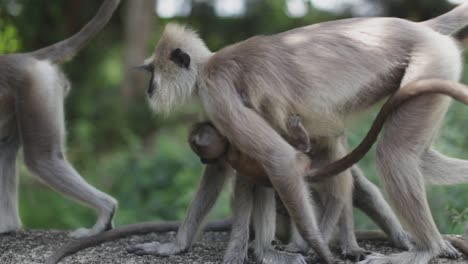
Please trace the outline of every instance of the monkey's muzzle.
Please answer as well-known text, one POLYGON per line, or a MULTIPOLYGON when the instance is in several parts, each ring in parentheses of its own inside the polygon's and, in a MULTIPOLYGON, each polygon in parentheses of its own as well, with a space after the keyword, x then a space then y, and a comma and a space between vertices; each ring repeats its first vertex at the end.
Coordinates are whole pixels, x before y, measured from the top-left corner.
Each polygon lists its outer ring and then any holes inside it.
POLYGON ((147 93, 147 94, 150 99, 153 95, 156 87, 153 81, 154 79, 154 66, 151 64, 146 64, 142 65, 134 67, 134 69, 138 70, 142 70, 150 73, 151 75, 148 86, 147 93))

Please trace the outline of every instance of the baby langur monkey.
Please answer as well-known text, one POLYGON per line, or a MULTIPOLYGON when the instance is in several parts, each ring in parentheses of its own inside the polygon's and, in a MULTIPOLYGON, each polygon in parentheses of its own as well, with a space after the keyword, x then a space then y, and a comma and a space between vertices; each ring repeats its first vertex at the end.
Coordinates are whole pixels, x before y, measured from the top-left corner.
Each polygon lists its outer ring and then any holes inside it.
MULTIPOLYGON (((211 122, 207 121, 198 123, 193 126, 189 135, 189 144, 193 151, 200 157, 200 161, 204 164, 215 163, 222 159, 226 160, 231 166, 243 175, 248 176, 248 179, 260 184, 271 186, 266 172, 259 162, 249 156, 242 153, 236 148, 230 144, 226 138, 215 128, 211 122)), ((291 145, 302 152, 308 152, 310 148, 310 141, 307 132, 302 124, 300 116, 294 114, 289 116, 286 122, 288 131, 287 138, 291 145)), ((304 167, 304 173, 310 170, 309 166, 304 167)))
MULTIPOLYGON (((189 142, 192 149, 200 158, 201 162, 205 164, 227 161, 237 172, 239 176, 244 176, 243 185, 248 184, 244 181, 250 182, 257 186, 249 189, 255 192, 264 193, 262 201, 262 195, 254 194, 253 199, 254 206, 253 211, 253 219, 255 235, 255 248, 256 257, 264 263, 269 263, 267 258, 275 258, 276 263, 302 263, 296 260, 302 256, 286 253, 274 252, 271 248, 271 244, 274 234, 275 213, 265 211, 268 210, 275 211, 273 190, 263 186, 271 186, 266 173, 260 163, 247 155, 242 153, 232 145, 228 141, 210 122, 201 122, 194 125, 189 135, 189 142), (269 196, 269 200, 264 199, 269 196)), ((354 191, 358 195, 354 197, 356 206, 362 209, 372 217, 383 229, 394 244, 398 247, 408 249, 409 245, 406 234, 403 230, 396 217, 376 187, 363 176, 361 171, 355 166, 352 171, 356 186, 354 191)), ((353 211, 345 209, 342 214, 339 225, 342 253, 344 257, 355 260, 360 260, 364 259, 366 252, 358 246, 354 232, 353 211)), ((306 150, 310 149, 310 141, 298 115, 290 115, 287 122, 289 131, 288 138, 293 138, 292 145, 306 150)), ((308 247, 294 228, 292 232, 292 244, 287 246, 295 251, 308 252, 308 247)), ((237 215, 251 215, 244 209, 250 205, 243 205, 238 208, 234 205, 234 210, 241 208, 241 212, 233 212, 235 223, 237 215)), ((240 241, 239 235, 233 235, 230 244, 247 244, 246 236, 243 237, 244 241, 240 241)), ((234 196, 234 202, 240 196, 244 198, 253 194, 245 193, 235 193, 238 189, 236 185, 234 196)), ((365 238, 370 236, 368 232, 361 232, 360 235, 365 238)), ((248 224, 239 227, 248 229, 248 224)), ((238 233, 248 233, 244 230, 238 233)), ((228 249, 227 257, 231 254, 228 249)), ((232 232, 236 232, 234 225, 232 232)), ((382 234, 377 237, 382 239, 382 234)), ((317 165, 311 160, 315 167, 317 165)), ((305 172, 310 168, 306 167, 305 172)), ((315 157, 311 154, 311 158, 315 157)))
POLYGON ((58 69, 57 65, 70 59, 80 50, 106 25, 119 5, 120 0, 104 0, 96 15, 82 30, 71 37, 55 44, 29 53, 8 54, 0 56, 0 234, 17 230, 22 226, 18 211, 17 196, 17 181, 15 164, 18 150, 22 145, 26 166, 45 183, 68 197, 96 210, 98 214, 98 220, 91 229, 82 228, 72 233, 72 237, 83 237, 93 235, 112 228, 113 217, 117 206, 117 201, 112 197, 98 190, 87 183, 66 159, 64 143, 65 136, 63 100, 71 87, 63 72, 58 69))

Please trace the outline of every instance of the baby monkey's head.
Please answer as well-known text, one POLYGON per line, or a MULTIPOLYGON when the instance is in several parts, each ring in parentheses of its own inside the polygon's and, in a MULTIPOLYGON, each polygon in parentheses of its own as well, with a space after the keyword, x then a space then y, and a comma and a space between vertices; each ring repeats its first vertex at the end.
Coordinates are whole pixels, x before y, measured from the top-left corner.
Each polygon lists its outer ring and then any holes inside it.
POLYGON ((224 157, 227 152, 229 148, 229 143, 227 139, 215 128, 211 122, 207 121, 208 122, 201 122, 194 125, 191 130, 189 136, 189 142, 190 146, 195 153, 199 156, 202 163, 205 164, 209 163, 213 163, 224 157))

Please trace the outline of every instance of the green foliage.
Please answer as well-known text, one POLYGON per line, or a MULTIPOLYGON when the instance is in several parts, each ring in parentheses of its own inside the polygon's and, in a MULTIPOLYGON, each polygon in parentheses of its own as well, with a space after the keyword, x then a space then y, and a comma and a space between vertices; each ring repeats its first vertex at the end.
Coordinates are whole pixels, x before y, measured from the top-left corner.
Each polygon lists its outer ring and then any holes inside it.
POLYGON ((18 51, 20 48, 20 40, 18 34, 18 32, 14 25, 1 18, 0 19, 0 54, 11 53, 18 51))
MULTIPOLYGON (((107 27, 71 62, 65 65, 64 69, 73 84, 73 88, 66 101, 68 140, 67 156, 86 180, 98 188, 116 197, 120 201, 116 221, 118 225, 141 221, 182 218, 194 192, 202 170, 201 164, 186 143, 187 127, 197 120, 196 115, 200 110, 190 105, 167 119, 151 114, 143 94, 132 103, 125 102, 119 90, 128 65, 123 65, 124 41, 122 37, 123 22, 127 15, 123 7, 107 27)), ((92 16, 101 2, 76 0, 64 1, 0 0, 0 53, 35 50, 72 34, 92 16), (6 14, 5 2, 16 2, 22 6, 22 12, 16 16, 6 14)), ((284 11, 284 1, 255 0, 248 3, 246 16, 231 18, 217 17, 212 8, 202 1, 193 2, 192 14, 188 17, 175 18, 178 22, 187 23, 196 28, 212 50, 217 50, 225 46, 258 34, 271 34, 304 25, 345 17, 347 13, 337 15, 312 9, 303 18, 289 18, 284 11)), ((20 166, 21 183, 20 190, 21 213, 24 224, 29 228, 74 228, 94 224, 95 216, 92 211, 77 204, 50 190, 29 175, 24 166, 20 166)), ((443 232, 461 232, 463 222, 467 220, 468 185, 443 187, 428 187, 429 201, 437 223, 443 232)), ((467 106, 455 103, 446 117, 437 147, 444 153, 468 160, 467 106)), ((448 7, 445 1, 425 1, 380 1, 388 15, 419 19, 431 17, 448 7)), ((351 146, 356 146, 365 134, 375 115, 375 109, 349 131, 351 146)), ((375 150, 372 150, 360 164, 369 178, 379 184, 374 161, 375 150)), ((215 217, 227 216, 229 212, 229 193, 225 191, 213 213, 215 217)), ((148 46, 151 50, 167 20, 159 20, 148 46)), ((366 216, 357 211, 357 227, 366 228, 375 226, 366 216)), ((464 82, 468 82, 468 68, 465 68, 464 82)))

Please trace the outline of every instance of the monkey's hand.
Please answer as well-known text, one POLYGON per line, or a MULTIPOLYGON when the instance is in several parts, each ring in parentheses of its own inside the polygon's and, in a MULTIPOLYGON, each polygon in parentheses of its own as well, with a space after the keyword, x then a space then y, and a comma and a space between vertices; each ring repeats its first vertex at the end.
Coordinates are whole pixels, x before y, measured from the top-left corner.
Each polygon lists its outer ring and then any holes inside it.
POLYGON ((439 257, 451 259, 456 259, 460 257, 461 255, 461 253, 454 247, 450 241, 446 240, 444 240, 445 245, 442 249, 442 251, 439 255, 439 257))
POLYGON ((187 247, 181 246, 179 245, 175 242, 164 243, 162 244, 158 242, 152 242, 148 243, 138 244, 137 245, 127 248, 127 253, 132 253, 138 255, 147 255, 168 256, 178 254, 187 251, 187 247))
POLYGON ((367 255, 371 254, 371 252, 364 249, 358 246, 354 247, 348 247, 342 248, 342 250, 341 254, 344 259, 348 259, 354 261, 354 262, 361 261, 365 259, 367 255))

